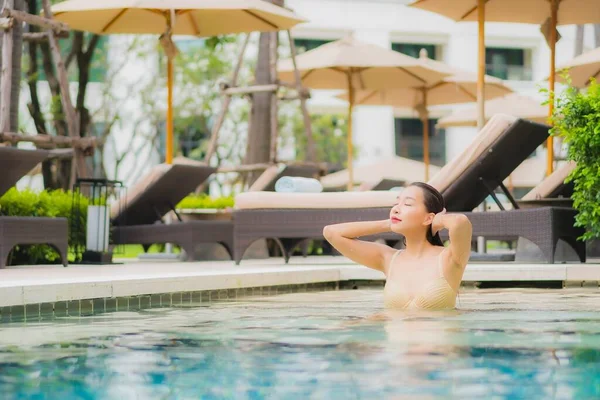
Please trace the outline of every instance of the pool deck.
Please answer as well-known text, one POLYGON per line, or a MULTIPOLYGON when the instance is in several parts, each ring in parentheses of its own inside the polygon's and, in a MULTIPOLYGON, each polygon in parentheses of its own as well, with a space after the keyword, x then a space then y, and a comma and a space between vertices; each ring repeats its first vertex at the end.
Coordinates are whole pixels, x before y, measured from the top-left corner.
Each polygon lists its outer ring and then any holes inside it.
MULTIPOLYGON (((352 263, 342 257, 325 257, 294 257, 288 265, 278 258, 263 260, 244 260, 239 267, 229 261, 183 262, 163 260, 158 261, 138 260, 126 260, 122 264, 102 265, 72 265, 67 268, 60 266, 32 266, 10 267, 0 271, 0 307, 77 300, 154 294, 158 293, 250 288, 286 285, 294 285, 361 280, 377 281, 385 279, 383 274, 352 263)), ((590 286, 597 287, 600 280, 600 263, 571 264, 470 263, 465 273, 464 283, 492 281, 562 281, 567 286, 590 286)))

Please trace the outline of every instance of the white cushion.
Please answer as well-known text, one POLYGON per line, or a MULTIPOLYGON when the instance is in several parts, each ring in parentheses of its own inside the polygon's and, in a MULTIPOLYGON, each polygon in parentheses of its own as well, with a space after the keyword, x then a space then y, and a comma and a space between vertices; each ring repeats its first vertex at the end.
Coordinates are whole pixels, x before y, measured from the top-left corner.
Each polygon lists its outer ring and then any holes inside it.
POLYGON ((396 203, 399 191, 365 191, 363 192, 337 192, 315 193, 289 193, 267 192, 245 192, 236 196, 235 201, 235 209, 241 209, 314 209, 364 208, 387 207, 391 207, 396 203))

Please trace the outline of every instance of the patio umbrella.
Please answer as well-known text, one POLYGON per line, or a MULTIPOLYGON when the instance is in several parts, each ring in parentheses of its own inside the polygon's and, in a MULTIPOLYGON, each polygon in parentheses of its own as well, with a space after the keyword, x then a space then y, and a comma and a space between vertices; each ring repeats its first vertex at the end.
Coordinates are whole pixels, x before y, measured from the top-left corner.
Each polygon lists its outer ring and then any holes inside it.
MULTIPOLYGON (((410 5, 411 6, 437 13, 458 21, 478 21, 479 28, 478 65, 479 82, 480 86, 478 100, 479 121, 478 125, 480 128, 484 118, 483 91, 483 77, 485 66, 484 22, 505 22, 538 24, 542 25, 542 30, 547 33, 547 41, 550 48, 550 71, 555 71, 555 55, 557 36, 556 26, 561 25, 596 23, 600 23, 600 9, 596 0, 455 0, 451 2, 444 0, 418 0, 410 5)), ((549 136, 547 143, 548 148, 547 169, 548 176, 553 171, 553 137, 549 136)), ((549 81, 549 90, 552 97, 554 90, 554 74, 551 74, 549 81)), ((548 114, 552 115, 554 104, 553 97, 550 98, 548 114)))
POLYGON ((570 77, 572 85, 579 88, 585 88, 590 83, 590 79, 594 78, 596 79, 600 78, 600 47, 599 47, 574 58, 570 61, 557 68, 555 78, 562 83, 566 83, 561 74, 563 72, 567 72, 570 77))
MULTIPOLYGON (((513 93, 506 96, 487 101, 485 103, 485 121, 495 114, 501 113, 506 114, 540 123, 547 123, 547 108, 543 106, 533 98, 515 93, 513 93)), ((478 112, 477 108, 473 106, 455 112, 445 117, 439 119, 436 126, 440 128, 470 126, 477 126, 478 112)))
POLYGON ((72 29, 102 34, 161 34, 160 40, 167 56, 167 107, 166 130, 166 163, 172 163, 173 153, 173 59, 178 52, 171 39, 171 35, 188 35, 203 37, 258 31, 264 32, 289 29, 304 20, 292 12, 283 8, 261 0, 69 0, 54 5, 51 10, 56 20, 67 23, 72 29))
MULTIPOLYGON (((434 106, 476 102, 477 78, 475 74, 459 70, 437 61, 428 58, 426 51, 422 50, 418 60, 423 65, 441 71, 446 71, 453 74, 431 85, 424 85, 419 87, 396 89, 363 90, 355 94, 355 105, 386 105, 398 108, 408 108, 417 110, 423 125, 423 146, 425 169, 425 180, 429 180, 429 119, 428 106, 434 106)), ((489 76, 485 76, 486 99, 492 99, 513 92, 510 88, 504 85, 502 80, 489 76)), ((344 94, 337 97, 348 100, 348 96, 344 94)))
MULTIPOLYGON (((352 123, 353 108, 355 104, 355 94, 357 90, 371 89, 419 87, 425 85, 431 85, 451 74, 446 70, 441 70, 425 65, 418 60, 387 48, 362 42, 349 36, 343 39, 323 45, 296 57, 296 63, 301 76, 303 86, 315 89, 340 89, 347 90, 349 98, 348 119, 348 167, 349 175, 348 188, 351 189, 353 184, 352 123)), ((294 76, 294 68, 292 60, 283 60, 278 65, 278 73, 281 80, 293 81, 294 76)))

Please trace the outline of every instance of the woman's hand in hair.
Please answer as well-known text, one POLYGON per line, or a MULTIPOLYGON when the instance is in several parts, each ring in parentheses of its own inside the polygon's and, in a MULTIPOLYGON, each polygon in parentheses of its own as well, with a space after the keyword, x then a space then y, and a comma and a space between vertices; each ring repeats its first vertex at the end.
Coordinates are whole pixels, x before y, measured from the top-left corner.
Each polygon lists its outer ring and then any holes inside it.
POLYGON ((446 210, 445 207, 442 211, 436 214, 435 215, 432 222, 432 233, 434 236, 440 231, 445 228, 444 223, 444 215, 446 215, 446 210))

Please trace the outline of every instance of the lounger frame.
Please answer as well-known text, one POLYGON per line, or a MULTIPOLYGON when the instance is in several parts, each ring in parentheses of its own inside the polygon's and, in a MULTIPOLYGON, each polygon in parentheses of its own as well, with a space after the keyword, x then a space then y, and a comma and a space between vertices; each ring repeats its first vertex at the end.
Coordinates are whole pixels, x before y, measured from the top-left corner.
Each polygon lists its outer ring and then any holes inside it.
MULTIPOLYGON (((62 218, 15 216, 0 216, 0 268, 6 267, 10 252, 15 245, 26 245, 45 244, 50 245, 56 249, 64 266, 68 266, 67 252, 68 248, 68 219, 62 218)), ((10 147, 0 147, 0 171, 2 171, 0 178, 0 196, 17 183, 20 178, 24 176, 38 164, 48 158, 49 152, 42 150, 26 150, 10 147)))
MULTIPOLYGON (((548 137, 548 126, 518 119, 511 126, 512 134, 502 134, 451 184, 442 191, 449 211, 465 213, 473 224, 473 237, 481 236, 489 238, 506 240, 521 237, 527 238, 540 248, 547 263, 555 263, 554 253, 559 239, 563 240, 575 250, 581 262, 585 262, 585 243, 577 240, 583 233, 583 229, 574 227, 575 210, 563 207, 547 207, 520 209, 502 182, 513 170, 548 137), (470 212, 488 196, 492 196, 502 211, 470 212), (498 186, 503 190, 515 209, 506 211, 494 192, 498 186), (525 133, 527 140, 522 140, 525 133)), ((322 230, 327 225, 343 222, 386 219, 389 215, 389 208, 346 209, 298 209, 271 208, 267 209, 237 209, 234 213, 234 232, 235 240, 234 261, 239 264, 247 247, 257 239, 274 238, 281 248, 287 263, 291 251, 300 242, 307 239, 323 239, 322 230)), ((395 239, 393 234, 383 234, 372 238, 395 239)))

